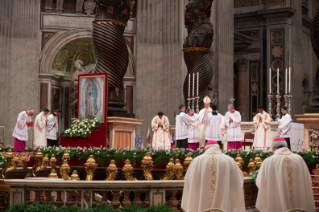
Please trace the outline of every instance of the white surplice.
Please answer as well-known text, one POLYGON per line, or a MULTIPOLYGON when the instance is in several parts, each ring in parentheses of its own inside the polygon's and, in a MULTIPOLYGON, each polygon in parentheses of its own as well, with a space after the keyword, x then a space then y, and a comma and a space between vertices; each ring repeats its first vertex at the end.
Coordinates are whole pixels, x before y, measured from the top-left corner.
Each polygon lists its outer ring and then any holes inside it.
POLYGON ((229 212, 246 212, 245 207, 243 187, 244 179, 242 172, 235 163, 234 159, 222 153, 218 145, 209 148, 205 153, 195 158, 190 165, 185 176, 185 180, 182 201, 181 207, 186 212, 202 212, 207 209, 212 208, 219 208, 229 212))
POLYGON ((197 123, 198 125, 197 118, 197 114, 195 113, 194 112, 193 116, 186 115, 181 118, 181 121, 187 126, 188 134, 188 143, 198 143, 198 134, 197 123))
POLYGON ((178 140, 182 140, 188 138, 188 130, 186 125, 181 120, 181 119, 183 116, 187 116, 187 114, 181 111, 180 110, 179 114, 176 115, 176 120, 175 118, 176 122, 175 127, 176 127, 175 132, 175 139, 178 140))
POLYGON ((46 130, 47 139, 57 140, 58 126, 58 117, 52 114, 47 117, 48 120, 46 130), (55 127, 54 124, 54 123, 56 123, 55 127))
POLYGON ((152 129, 154 132, 152 143, 152 147, 157 149, 164 148, 168 149, 171 147, 171 143, 169 138, 170 134, 169 129, 169 121, 167 117, 166 116, 162 116, 161 120, 159 117, 159 116, 155 116, 152 120, 152 129), (159 127, 159 122, 163 123, 162 124, 162 127, 159 127))
POLYGON ((28 127, 26 123, 26 121, 31 121, 31 117, 25 112, 27 111, 23 111, 19 113, 17 120, 17 122, 14 129, 13 134, 12 136, 22 141, 27 141, 28 139, 28 129, 32 128, 30 127, 28 127))
POLYGON ((280 137, 286 138, 290 138, 291 123, 292 121, 291 117, 287 112, 286 114, 282 116, 282 117, 278 122, 278 132, 280 132, 281 133, 280 137))
POLYGON ((210 112, 204 117, 203 122, 206 126, 206 134, 205 138, 207 141, 212 140, 218 141, 222 141, 221 132, 221 125, 222 119, 221 114, 217 113, 218 114, 214 115, 210 112))
POLYGON ((274 155, 264 160, 259 171, 256 184, 259 189, 256 205, 256 208, 261 212, 283 212, 293 208, 302 208, 309 212, 314 212, 316 211, 311 179, 308 167, 307 166, 302 157, 291 152, 288 148, 284 147, 275 151, 274 155))
POLYGON ((47 145, 46 128, 46 124, 45 120, 47 119, 47 116, 42 112, 36 116, 34 124, 34 138, 33 143, 34 147, 38 147, 38 146, 42 147, 42 146, 46 147, 47 145))
POLYGON ((205 145, 206 129, 206 127, 204 123, 203 124, 203 120, 205 113, 205 111, 210 111, 211 113, 212 109, 213 108, 207 108, 209 109, 204 108, 199 112, 198 117, 198 126, 197 124, 198 132, 198 139, 199 145, 200 147, 204 147, 205 145))
POLYGON ((271 132, 271 119, 269 115, 269 114, 264 111, 263 112, 262 114, 258 113, 253 119, 255 127, 255 133, 253 146, 256 147, 260 148, 264 148, 268 147, 269 149, 272 145, 271 132), (260 118, 260 117, 262 117, 261 121, 260 118))
POLYGON ((228 111, 225 116, 225 124, 227 127, 227 141, 230 142, 238 141, 242 141, 241 132, 241 125, 240 127, 241 121, 241 116, 239 112, 237 111, 231 113, 228 111), (229 118, 231 117, 233 121, 231 122, 229 122, 229 118))

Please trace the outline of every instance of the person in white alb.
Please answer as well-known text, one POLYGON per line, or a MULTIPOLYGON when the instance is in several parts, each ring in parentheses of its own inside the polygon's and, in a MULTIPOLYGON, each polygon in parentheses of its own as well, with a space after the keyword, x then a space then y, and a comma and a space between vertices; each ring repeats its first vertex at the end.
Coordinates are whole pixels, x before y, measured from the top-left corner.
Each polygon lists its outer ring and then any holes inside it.
POLYGON ((283 114, 281 119, 278 122, 278 132, 282 133, 281 134, 280 137, 284 137, 287 142, 287 143, 289 150, 291 150, 290 137, 290 133, 292 120, 290 115, 287 112, 287 107, 285 106, 284 105, 281 109, 282 114, 283 114))
POLYGON ((165 149, 169 150, 171 147, 170 135, 169 128, 169 121, 167 117, 165 116, 164 116, 163 112, 158 112, 158 115, 153 118, 151 123, 152 125, 152 129, 154 132, 152 143, 152 147, 155 149, 165 149))
POLYGON ((216 105, 212 105, 212 110, 214 111, 210 112, 206 111, 205 114, 206 114, 203 120, 204 125, 205 123, 206 129, 206 135, 205 137, 207 143, 209 140, 213 140, 217 141, 221 149, 222 149, 222 145, 221 128, 222 119, 221 114, 220 115, 217 111, 217 107, 216 105))
POLYGON ((269 150, 270 149, 272 144, 271 133, 271 118, 268 113, 265 112, 263 106, 259 106, 259 111, 253 119, 255 127, 255 132, 254 141, 253 145, 255 149, 269 150))
POLYGON ((301 208, 309 212, 315 212, 316 208, 315 204, 311 178, 309 170, 303 158, 297 154, 292 153, 287 147, 287 143, 284 138, 279 137, 274 140, 272 145, 274 154, 263 161, 256 179, 256 184, 259 189, 256 204, 256 208, 261 212, 284 212, 296 208, 301 208))
POLYGON ((57 142, 58 126, 58 116, 61 114, 61 110, 57 109, 54 113, 48 116, 47 129, 46 135, 47 133, 47 145, 53 147, 53 146, 57 146, 57 142))
POLYGON ((181 120, 182 117, 185 116, 186 116, 185 109, 185 105, 179 105, 180 112, 177 114, 175 120, 176 122, 175 126, 176 125, 175 133, 176 145, 177 148, 188 148, 188 139, 187 141, 188 135, 188 130, 186 125, 181 120))
POLYGON ((17 122, 14 129, 12 137, 13 135, 14 139, 14 146, 13 150, 16 151, 25 151, 26 143, 26 142, 28 139, 28 131, 33 125, 33 121, 32 123, 31 116, 35 115, 33 110, 27 110, 19 113, 19 115, 17 119, 17 122))
POLYGON ((182 122, 187 126, 188 134, 188 148, 195 151, 199 148, 198 136, 198 132, 197 125, 198 124, 197 119, 197 114, 192 111, 191 109, 187 109, 187 115, 183 116, 181 119, 182 122))
POLYGON ((45 109, 37 115, 35 119, 34 126, 34 138, 33 143, 34 147, 46 147, 47 145, 46 128, 48 120, 47 117, 49 111, 47 108, 43 108, 45 109))
POLYGON ((197 117, 198 123, 198 141, 201 148, 203 148, 205 146, 206 128, 205 123, 204 125, 203 120, 205 113, 205 111, 207 111, 211 112, 212 110, 210 106, 211 100, 207 95, 203 100, 204 104, 204 108, 199 112, 197 117))
POLYGON ((235 149, 237 152, 237 150, 242 148, 241 128, 241 116, 239 112, 235 110, 233 105, 231 104, 227 106, 229 111, 228 111, 225 116, 225 124, 227 127, 227 150, 230 149, 235 149))

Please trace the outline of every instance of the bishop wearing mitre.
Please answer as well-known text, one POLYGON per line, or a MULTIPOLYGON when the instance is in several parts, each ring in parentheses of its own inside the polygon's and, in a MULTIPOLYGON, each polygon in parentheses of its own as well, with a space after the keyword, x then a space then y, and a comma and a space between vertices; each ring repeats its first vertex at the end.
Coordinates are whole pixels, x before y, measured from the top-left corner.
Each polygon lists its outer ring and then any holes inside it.
POLYGON ((199 145, 200 147, 204 147, 205 145, 206 130, 206 126, 203 121, 204 116, 205 116, 205 111, 212 112, 212 108, 210 106, 211 100, 207 95, 203 100, 204 104, 204 108, 199 112, 197 117, 198 123, 198 139, 199 145))
POLYGON ((272 144, 271 133, 271 119, 268 113, 265 112, 263 106, 259 106, 259 112, 253 119, 255 127, 255 133, 253 146, 257 149, 269 150, 270 149, 272 144))
POLYGON ((165 116, 164 116, 163 112, 158 112, 158 115, 153 118, 152 121, 152 129, 154 133, 152 143, 152 147, 155 149, 170 149, 171 145, 171 142, 169 138, 170 134, 169 129, 169 121, 167 117, 165 116))
POLYGON ((281 137, 275 139, 272 145, 274 153, 275 154, 264 160, 261 166, 256 180, 256 184, 259 190, 256 203, 256 208, 261 212, 283 212, 295 208, 301 208, 309 212, 315 212, 316 210, 311 178, 309 170, 303 158, 297 154, 292 153, 287 147, 287 143, 285 139, 281 137))
POLYGON ((46 147, 47 145, 46 128, 48 120, 47 117, 49 111, 47 108, 43 108, 45 109, 37 115, 35 119, 34 126, 34 138, 33 143, 34 147, 39 147, 37 146, 44 147, 42 146, 46 147))

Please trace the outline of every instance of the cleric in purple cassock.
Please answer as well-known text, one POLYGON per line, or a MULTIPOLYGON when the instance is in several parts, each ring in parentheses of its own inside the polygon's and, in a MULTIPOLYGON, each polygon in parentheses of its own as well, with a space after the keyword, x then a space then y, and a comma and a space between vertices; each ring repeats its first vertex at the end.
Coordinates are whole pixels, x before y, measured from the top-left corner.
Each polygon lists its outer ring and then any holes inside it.
POLYGON ((231 104, 227 106, 229 111, 228 111, 225 116, 225 124, 227 127, 227 150, 230 149, 235 149, 237 152, 237 150, 242 148, 241 128, 241 116, 239 112, 235 110, 233 105, 231 104))
POLYGON ((34 111, 32 110, 26 110, 28 111, 24 111, 20 112, 18 117, 17 122, 12 135, 15 139, 14 140, 14 151, 25 151, 26 143, 26 142, 28 139, 28 129, 30 129, 31 128, 33 124, 31 118, 34 114, 34 111))

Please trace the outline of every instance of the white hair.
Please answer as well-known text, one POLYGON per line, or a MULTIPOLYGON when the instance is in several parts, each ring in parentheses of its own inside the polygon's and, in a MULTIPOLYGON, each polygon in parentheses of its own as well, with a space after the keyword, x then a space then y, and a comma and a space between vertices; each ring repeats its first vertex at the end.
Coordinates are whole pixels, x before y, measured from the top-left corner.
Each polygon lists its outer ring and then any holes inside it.
POLYGON ((229 104, 228 107, 232 107, 230 108, 234 109, 234 105, 233 104, 229 104))
POLYGON ((276 148, 279 149, 277 148, 287 147, 287 142, 285 141, 275 141, 277 142, 273 142, 272 147, 276 148))

